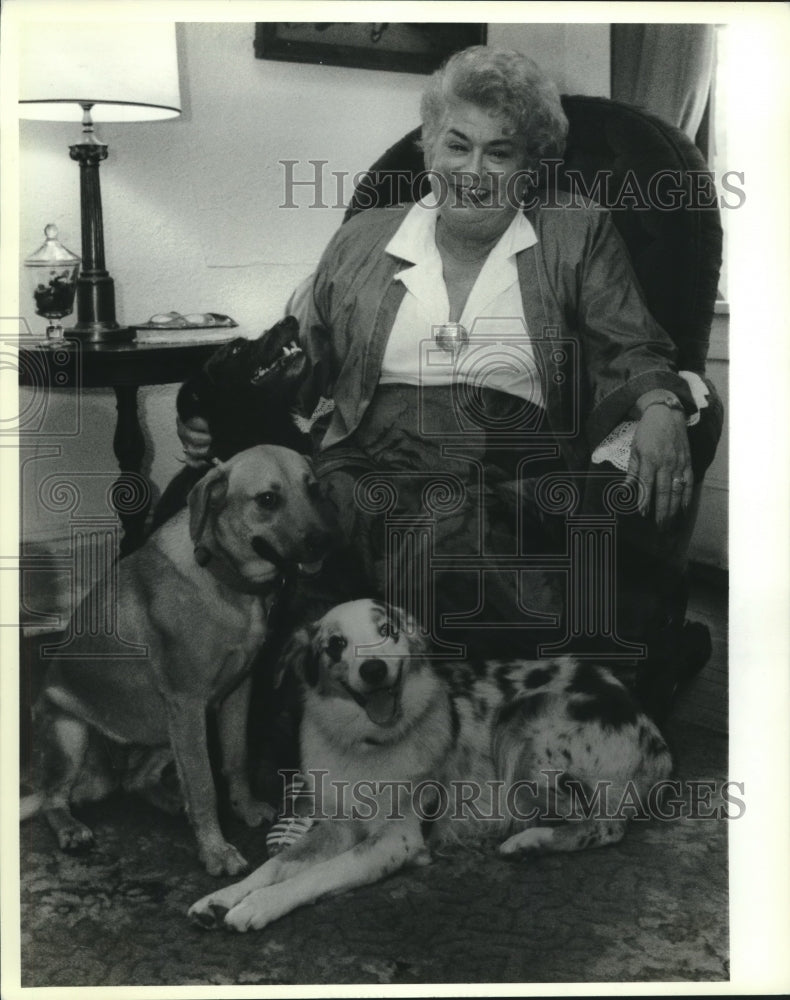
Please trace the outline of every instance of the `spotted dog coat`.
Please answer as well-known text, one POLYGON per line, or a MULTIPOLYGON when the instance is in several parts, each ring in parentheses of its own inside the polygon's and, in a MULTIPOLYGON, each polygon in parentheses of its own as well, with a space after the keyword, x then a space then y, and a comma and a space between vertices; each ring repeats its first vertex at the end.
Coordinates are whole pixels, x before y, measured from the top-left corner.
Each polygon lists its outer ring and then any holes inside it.
POLYGON ((431 842, 496 836, 503 856, 530 851, 571 851, 621 840, 630 813, 619 809, 622 802, 643 804, 672 767, 669 752, 656 726, 635 706, 623 685, 605 668, 567 658, 557 660, 433 662, 413 622, 396 609, 368 599, 340 605, 294 638, 290 654, 303 684, 302 767, 323 817, 299 840, 242 881, 200 899, 188 912, 198 924, 240 930, 259 929, 306 902, 376 881, 406 865, 428 862, 431 842), (354 808, 344 797, 348 789, 365 789, 354 808))

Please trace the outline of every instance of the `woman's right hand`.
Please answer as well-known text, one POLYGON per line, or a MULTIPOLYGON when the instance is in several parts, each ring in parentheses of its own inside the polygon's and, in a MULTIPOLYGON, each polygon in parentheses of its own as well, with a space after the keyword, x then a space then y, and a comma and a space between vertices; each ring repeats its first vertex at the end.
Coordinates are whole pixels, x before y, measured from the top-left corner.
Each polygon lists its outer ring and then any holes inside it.
POLYGON ((212 440, 207 421, 203 418, 195 416, 184 422, 177 416, 177 432, 182 444, 187 464, 193 467, 197 468, 210 464, 212 440))

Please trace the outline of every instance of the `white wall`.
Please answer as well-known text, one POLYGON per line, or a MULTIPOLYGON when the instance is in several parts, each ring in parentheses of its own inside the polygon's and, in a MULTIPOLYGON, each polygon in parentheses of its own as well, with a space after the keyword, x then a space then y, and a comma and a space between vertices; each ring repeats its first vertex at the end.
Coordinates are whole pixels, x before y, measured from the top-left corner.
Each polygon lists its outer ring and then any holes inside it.
MULTIPOLYGON (((173 309, 184 312, 217 311, 232 314, 245 334, 255 335, 280 317, 290 291, 311 269, 342 216, 341 209, 280 211, 283 184, 279 159, 303 160, 303 176, 312 170, 304 160, 327 159, 326 171, 356 171, 369 165, 387 146, 418 123, 418 101, 424 77, 259 60, 253 56, 253 24, 181 24, 178 34, 184 115, 169 122, 101 126, 99 133, 111 151, 101 170, 107 265, 115 280, 119 321, 142 322, 153 314, 173 309)), ((23 257, 41 243, 44 224, 55 221, 65 246, 80 253, 78 166, 69 160, 67 146, 78 139, 79 128, 52 123, 20 122, 21 202, 20 247, 23 257)), ((36 461, 32 479, 39 479, 55 468, 77 471, 116 469, 110 441, 115 418, 113 393, 94 391, 83 395, 80 437, 62 443, 62 455, 36 461)), ((149 441, 152 479, 160 489, 179 467, 180 448, 174 426, 175 387, 157 387, 141 391, 142 418, 149 441)), ((24 510, 24 537, 39 538, 68 534, 68 527, 31 500, 24 510)), ((31 308, 26 317, 34 331, 44 327, 31 308)), ((72 400, 54 401, 70 413, 72 400)), ((30 292, 21 288, 22 310, 30 292)), ((307 192, 302 192, 299 203, 308 205, 307 192)))
MULTIPOLYGON (((109 158, 101 169, 107 265, 115 280, 118 318, 122 322, 142 322, 157 311, 218 311, 233 315, 246 335, 256 335, 280 316, 290 291, 311 269, 342 216, 342 208, 309 209, 311 191, 302 190, 296 197, 298 210, 283 210, 283 159, 300 160, 299 178, 312 177, 311 159, 327 160, 324 177, 332 185, 331 171, 362 171, 389 145, 418 123, 418 104, 425 76, 258 60, 252 52, 252 23, 187 23, 178 28, 184 114, 167 122, 100 126, 99 135, 110 147, 109 158)), ((78 167, 68 159, 67 146, 78 140, 79 126, 23 121, 20 125, 21 202, 20 247, 23 257, 40 245, 44 224, 56 222, 64 245, 80 253, 78 167)), ((489 30, 489 44, 524 49, 553 75, 561 90, 572 93, 609 94, 609 34, 607 25, 493 24, 489 30)), ((60 442, 60 454, 51 456, 41 447, 23 479, 24 538, 41 539, 68 536, 68 523, 33 500, 34 483, 54 471, 116 471, 110 436, 116 418, 112 392, 91 391, 82 397, 80 435, 60 442)), ((174 386, 141 390, 141 416, 149 444, 149 472, 160 489, 179 468, 180 447, 174 430, 174 386)), ((74 405, 70 399, 53 400, 55 423, 61 406, 66 420, 74 405)), ((25 315, 34 331, 44 329, 31 307, 25 315)), ((23 284, 21 294, 23 312, 30 294, 23 284)), ((332 187, 326 189, 327 203, 335 202, 332 187)))
POLYGON ((513 48, 529 55, 553 78, 562 93, 610 97, 610 24, 509 24, 491 23, 488 30, 488 45, 513 48))

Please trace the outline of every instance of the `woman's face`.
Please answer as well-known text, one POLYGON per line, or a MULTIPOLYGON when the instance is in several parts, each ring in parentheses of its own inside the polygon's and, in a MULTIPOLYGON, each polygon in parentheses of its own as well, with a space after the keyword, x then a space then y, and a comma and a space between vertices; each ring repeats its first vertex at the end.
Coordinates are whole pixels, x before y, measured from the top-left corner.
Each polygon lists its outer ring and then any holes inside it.
POLYGON ((516 179, 525 168, 524 144, 513 136, 511 127, 503 116, 491 113, 474 104, 459 101, 451 104, 429 156, 428 168, 437 175, 432 178, 432 185, 440 200, 440 216, 450 224, 495 230, 504 229, 517 210, 524 183, 516 179))

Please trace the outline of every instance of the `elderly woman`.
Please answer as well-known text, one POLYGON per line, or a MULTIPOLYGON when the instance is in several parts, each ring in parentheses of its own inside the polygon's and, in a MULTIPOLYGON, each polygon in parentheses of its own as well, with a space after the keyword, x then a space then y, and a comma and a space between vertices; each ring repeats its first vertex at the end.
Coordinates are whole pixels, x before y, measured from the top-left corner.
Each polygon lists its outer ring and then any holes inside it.
MULTIPOLYGON (((422 101, 422 142, 433 193, 414 206, 369 209, 355 216, 334 235, 309 283, 298 291, 288 308, 300 319, 301 343, 311 363, 302 398, 308 415, 322 396, 335 404, 314 426, 317 468, 373 589, 410 606, 439 642, 460 641, 475 652, 532 652, 545 627, 561 623, 566 575, 555 573, 550 555, 565 546, 564 522, 546 501, 543 476, 572 476, 582 486, 594 450, 624 421, 630 420, 628 474, 639 486, 636 512, 621 519, 634 558, 622 561, 622 574, 648 574, 643 558, 672 546, 682 534, 695 478, 687 422, 698 410, 688 382, 676 372, 674 344, 647 312, 620 238, 605 210, 537 197, 541 160, 562 155, 568 126, 556 89, 524 54, 479 46, 457 53, 431 78, 422 101)), ((210 444, 204 423, 193 420, 178 427, 190 462, 205 460, 210 444)), ((620 623, 620 634, 648 640, 663 616, 634 600, 638 620, 620 623)), ((631 577, 621 594, 634 593, 631 577)))

